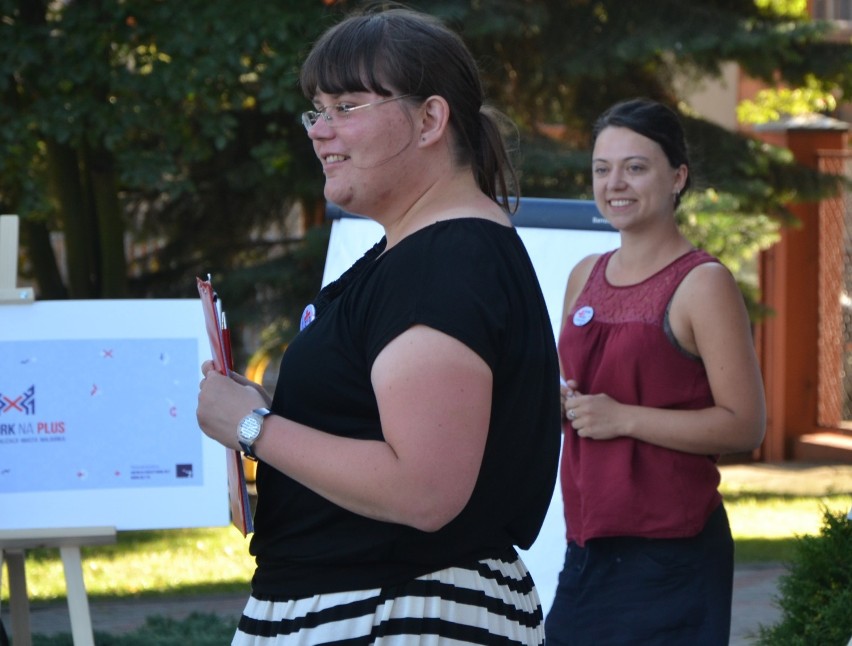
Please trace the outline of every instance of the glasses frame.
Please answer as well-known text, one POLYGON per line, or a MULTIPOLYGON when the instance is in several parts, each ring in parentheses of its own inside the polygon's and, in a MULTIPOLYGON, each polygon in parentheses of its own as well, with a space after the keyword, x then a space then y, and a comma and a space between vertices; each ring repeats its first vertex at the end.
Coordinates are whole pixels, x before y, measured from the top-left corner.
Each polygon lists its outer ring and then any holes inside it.
POLYGON ((376 106, 406 98, 413 96, 410 94, 395 96, 372 102, 359 105, 351 106, 345 103, 338 103, 323 107, 318 110, 309 110, 302 113, 301 118, 302 123, 306 130, 310 130, 319 120, 321 116, 330 127, 335 127, 334 120, 339 119, 344 122, 351 113, 357 110, 376 106), (334 109, 334 113, 328 112, 334 109))

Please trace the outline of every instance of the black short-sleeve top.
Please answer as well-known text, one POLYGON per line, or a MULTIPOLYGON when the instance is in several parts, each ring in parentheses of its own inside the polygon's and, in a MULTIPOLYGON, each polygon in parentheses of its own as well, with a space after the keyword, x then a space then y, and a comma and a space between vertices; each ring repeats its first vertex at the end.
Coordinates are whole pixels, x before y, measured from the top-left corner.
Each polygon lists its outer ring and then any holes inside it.
POLYGON ((455 519, 436 532, 425 532, 404 525, 374 520, 345 510, 261 462, 257 474, 258 498, 251 549, 257 563, 252 592, 282 598, 391 585, 441 568, 508 553, 514 545, 527 549, 536 538, 553 493, 561 438, 558 365, 552 328, 532 263, 516 230, 484 219, 464 218, 440 222, 411 234, 383 253, 380 245, 346 275, 346 285, 331 286, 336 295, 317 309, 316 319, 296 335, 283 356, 272 407, 274 413, 328 433, 367 440, 382 440, 382 426, 370 376, 374 360, 390 341, 414 325, 426 325, 458 339, 483 358, 493 373, 491 420, 481 469, 470 501, 455 519))

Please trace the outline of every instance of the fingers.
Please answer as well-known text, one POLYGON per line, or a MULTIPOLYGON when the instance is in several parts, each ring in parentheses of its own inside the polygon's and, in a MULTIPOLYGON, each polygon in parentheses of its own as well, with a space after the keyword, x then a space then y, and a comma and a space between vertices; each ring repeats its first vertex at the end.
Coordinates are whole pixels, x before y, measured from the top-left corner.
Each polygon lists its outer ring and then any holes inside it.
POLYGON ((571 420, 575 418, 571 416, 574 415, 572 405, 572 401, 573 395, 563 394, 561 401, 562 412, 565 417, 571 420))
POLYGON ((214 364, 212 360, 205 360, 201 366, 201 371, 205 378, 210 371, 215 371, 214 364))
POLYGON ((577 398, 580 394, 576 390, 577 382, 571 378, 569 381, 561 380, 561 399, 563 416, 573 423, 577 418, 577 412, 576 407, 578 403, 577 398))
POLYGON ((232 370, 229 375, 233 380, 240 384, 244 386, 255 386, 256 384, 243 375, 232 370))

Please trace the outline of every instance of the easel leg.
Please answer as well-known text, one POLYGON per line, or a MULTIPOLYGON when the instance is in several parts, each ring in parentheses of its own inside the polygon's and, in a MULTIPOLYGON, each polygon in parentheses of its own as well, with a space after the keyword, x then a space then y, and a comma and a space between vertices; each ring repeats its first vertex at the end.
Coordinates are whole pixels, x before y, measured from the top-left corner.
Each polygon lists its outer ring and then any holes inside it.
POLYGON ((94 646, 94 640, 88 601, 83 578, 82 565, 79 546, 65 546, 60 549, 65 574, 67 595, 73 642, 75 646, 94 646))
POLYGON ((31 646, 32 642, 29 615, 29 602, 26 585, 25 560, 25 550, 8 549, 3 551, 6 557, 9 577, 11 630, 15 646, 31 646))

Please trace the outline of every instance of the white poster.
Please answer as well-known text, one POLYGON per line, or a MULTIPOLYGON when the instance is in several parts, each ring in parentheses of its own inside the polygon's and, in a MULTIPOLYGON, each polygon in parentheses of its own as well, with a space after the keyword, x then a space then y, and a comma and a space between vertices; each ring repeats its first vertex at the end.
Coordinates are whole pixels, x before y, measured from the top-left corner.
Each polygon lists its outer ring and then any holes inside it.
MULTIPOLYGON (((524 198, 514 220, 520 236, 529 253, 545 298, 556 339, 558 335, 565 288, 570 271, 577 262, 587 255, 607 251, 619 246, 619 236, 598 213, 593 202, 588 201, 524 198)), ((520 553, 535 581, 545 614, 549 610, 554 597, 566 547, 561 491, 558 480, 539 538, 530 549, 520 553)), ((383 229, 372 220, 348 216, 332 208, 333 222, 322 285, 335 279, 383 236, 383 229)))
POLYGON ((195 416, 201 361, 211 356, 199 300, 102 301, 45 301, 19 305, 0 305, 0 530, 98 526, 112 526, 120 530, 215 526, 229 524, 225 450, 200 432, 195 416))

